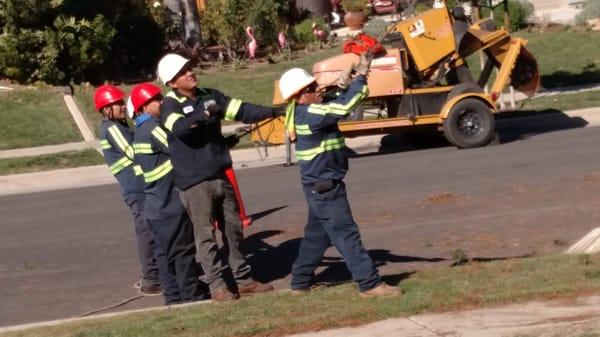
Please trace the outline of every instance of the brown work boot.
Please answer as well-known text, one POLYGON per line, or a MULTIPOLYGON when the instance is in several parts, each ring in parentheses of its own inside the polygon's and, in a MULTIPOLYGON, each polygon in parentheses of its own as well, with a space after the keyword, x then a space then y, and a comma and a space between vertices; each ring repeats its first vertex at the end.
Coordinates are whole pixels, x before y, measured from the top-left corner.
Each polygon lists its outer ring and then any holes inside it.
POLYGON ((308 294, 311 290, 311 288, 304 288, 300 289, 291 289, 290 294, 293 296, 299 296, 308 294))
POLYGON ((223 302, 235 300, 239 298, 239 295, 231 292, 225 287, 221 288, 219 288, 213 291, 211 291, 211 297, 213 301, 218 302, 223 302))
POLYGON ((255 281, 253 281, 247 285, 241 286, 238 285, 238 290, 241 295, 257 293, 263 293, 271 291, 275 290, 274 289, 274 287, 270 284, 266 283, 262 283, 255 281))
POLYGON ((382 282, 381 284, 371 289, 361 292, 359 292, 359 296, 364 298, 381 297, 391 297, 399 295, 401 290, 397 287, 390 286, 382 282))

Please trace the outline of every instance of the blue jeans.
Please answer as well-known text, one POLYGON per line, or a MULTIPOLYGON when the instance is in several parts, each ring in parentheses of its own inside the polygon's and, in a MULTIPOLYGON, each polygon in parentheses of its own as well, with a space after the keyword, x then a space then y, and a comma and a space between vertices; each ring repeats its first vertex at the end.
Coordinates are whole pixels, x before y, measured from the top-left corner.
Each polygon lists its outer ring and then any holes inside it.
POLYGON ((362 244, 358 227, 353 219, 347 198, 345 184, 340 180, 328 191, 318 192, 308 185, 303 186, 304 193, 309 207, 308 221, 305 227, 305 233, 299 248, 299 253, 292 267, 292 274, 291 289, 305 289, 311 286, 314 276, 314 272, 331 242, 343 257, 354 280, 358 283, 360 291, 365 291, 375 287, 381 282, 379 274, 366 250, 362 244))

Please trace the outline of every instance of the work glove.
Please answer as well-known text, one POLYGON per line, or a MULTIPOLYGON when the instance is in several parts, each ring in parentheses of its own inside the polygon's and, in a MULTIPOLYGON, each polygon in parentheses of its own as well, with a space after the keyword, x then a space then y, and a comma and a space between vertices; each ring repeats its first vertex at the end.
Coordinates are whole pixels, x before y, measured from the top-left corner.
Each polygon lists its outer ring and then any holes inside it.
POLYGON ((225 145, 230 149, 232 148, 239 143, 239 137, 238 139, 237 135, 231 135, 226 137, 225 136, 224 142, 225 140, 225 145))
POLYGON ((361 54, 359 63, 358 64, 354 66, 354 70, 360 75, 366 76, 368 74, 372 59, 373 59, 373 54, 370 50, 369 52, 361 54))
POLYGON ((341 73, 337 83, 338 87, 342 89, 347 89, 351 82, 351 75, 353 70, 353 66, 343 70, 341 73))
POLYGON ((221 106, 217 104, 213 102, 212 104, 205 104, 205 111, 209 113, 207 114, 210 116, 218 117, 222 115, 223 110, 221 106))
POLYGON ((283 105, 275 107, 272 108, 272 117, 275 118, 282 116, 285 116, 287 108, 287 105, 283 105))

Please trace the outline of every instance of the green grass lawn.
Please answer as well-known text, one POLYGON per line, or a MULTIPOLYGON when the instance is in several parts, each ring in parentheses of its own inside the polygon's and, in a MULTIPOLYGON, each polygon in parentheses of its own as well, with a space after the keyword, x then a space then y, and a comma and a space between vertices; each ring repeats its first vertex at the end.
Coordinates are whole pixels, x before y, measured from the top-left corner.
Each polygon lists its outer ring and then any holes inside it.
POLYGON ((0 159, 0 175, 4 175, 34 172, 46 170, 66 168, 86 166, 96 165, 104 163, 104 159, 96 150, 88 149, 88 150, 63 152, 61 153, 31 157, 27 157, 4 159, 0 159))
POLYGON ((20 88, 10 91, 0 91, 0 150, 58 144, 83 140, 60 94, 47 87, 37 88, 31 88, 20 88))
MULTIPOLYGON (((566 31, 562 32, 531 33, 523 32, 518 32, 511 34, 528 40, 526 47, 537 60, 541 76, 541 86, 545 88, 552 88, 593 83, 600 83, 600 34, 593 32, 585 32, 566 31)), ((481 68, 478 54, 467 59, 473 76, 477 79, 481 68)), ((493 72, 489 84, 493 83, 495 77, 493 72)))
POLYGON ((563 111, 577 109, 593 107, 600 107, 600 91, 590 91, 586 92, 569 94, 565 94, 535 98, 531 98, 518 103, 519 109, 522 110, 537 110, 554 109, 563 111))
POLYGON ((516 33, 515 35, 527 39, 529 42, 527 48, 531 51, 538 62, 542 74, 541 82, 542 86, 546 88, 553 88, 563 86, 579 85, 589 83, 596 83, 600 82, 600 35, 596 32, 575 32, 568 31, 564 32, 528 33, 516 33))
POLYGON ((399 317, 421 313, 453 310, 506 303, 522 302, 528 300, 561 297, 600 291, 600 255, 584 256, 554 256, 472 263, 457 267, 443 267, 427 269, 414 273, 407 273, 391 277, 391 282, 399 282, 403 293, 402 297, 383 299, 363 299, 357 296, 356 286, 349 284, 332 287, 317 288, 307 295, 293 296, 288 293, 278 293, 249 297, 232 303, 199 305, 160 312, 133 314, 122 317, 27 330, 22 332, 5 334, 5 336, 38 337, 84 336, 89 337, 118 336, 122 337, 149 336, 210 336, 215 337, 246 336, 281 336, 293 333, 356 325, 388 318, 399 317))
MULTIPOLYGON (((31 146, 54 144, 82 140, 59 95, 46 88, 42 89, 0 93, 2 108, 0 115, 0 150, 31 146)), ((556 32, 538 33, 516 32, 515 36, 521 36, 529 40, 528 49, 534 54, 540 66, 543 86, 549 88, 560 86, 600 82, 600 34, 589 32, 556 32)), ((273 90, 273 82, 286 70, 292 67, 302 67, 309 70, 315 62, 339 53, 342 47, 338 46, 314 52, 299 52, 292 61, 283 61, 273 64, 251 62, 247 63, 242 62, 232 66, 198 70, 200 86, 217 88, 232 97, 236 97, 250 102, 267 105, 271 105, 273 90)), ((75 100, 97 135, 100 115, 95 111, 92 100, 94 88, 89 86, 77 86, 75 100)), ((589 106, 597 101, 591 94, 589 99, 579 102, 573 95, 558 100, 566 110, 589 106)), ((540 104, 552 104, 547 108, 554 108, 555 101, 542 98, 525 103, 536 108, 545 108, 540 104)), ((470 62, 472 71, 478 73, 478 58, 474 57, 470 62)), ((128 92, 132 85, 122 85, 123 89, 128 92)))
MULTIPOLYGON (((236 67, 231 66, 219 68, 205 69, 197 69, 199 86, 204 87, 216 88, 231 97, 238 98, 248 102, 272 106, 273 89, 273 82, 280 77, 283 72, 292 67, 302 67, 310 71, 313 64, 317 61, 341 52, 341 46, 308 53, 302 51, 298 52, 292 61, 282 61, 275 64, 269 64, 262 62, 239 63, 236 67)), ((95 88, 87 86, 77 86, 75 94, 77 103, 97 135, 100 116, 95 110, 93 103, 93 93, 95 88)), ((128 94, 133 85, 121 85, 120 87, 128 94)), ((163 93, 168 92, 165 87, 163 93)))

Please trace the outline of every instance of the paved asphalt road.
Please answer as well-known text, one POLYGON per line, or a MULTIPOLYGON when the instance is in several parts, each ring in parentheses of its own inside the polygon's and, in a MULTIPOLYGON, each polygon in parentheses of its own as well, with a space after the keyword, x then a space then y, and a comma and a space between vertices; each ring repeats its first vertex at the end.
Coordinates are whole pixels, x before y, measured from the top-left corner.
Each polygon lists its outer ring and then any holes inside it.
MULTIPOLYGON (((452 253, 461 248, 470 258, 493 259, 559 252, 599 223, 600 179, 600 130, 594 127, 557 130, 585 124, 578 120, 567 120, 543 128, 534 126, 506 129, 499 125, 501 144, 470 150, 458 150, 445 144, 419 144, 418 137, 411 138, 415 147, 406 145, 396 153, 363 156, 352 159, 347 181, 354 215, 361 228, 365 244, 388 282, 399 282, 414 270, 435 266, 443 267, 452 264, 452 253)), ((130 214, 122 202, 116 185, 58 191, 0 198, 0 326, 68 317, 113 304, 137 294, 132 287, 138 276, 130 214)), ((247 232, 246 248, 254 265, 257 280, 272 281, 280 289, 288 287, 290 266, 296 252, 306 214, 306 207, 299 186, 298 168, 278 166, 238 171, 238 176, 249 212, 260 217, 247 232)), ((336 252, 329 249, 319 275, 321 281, 344 281, 350 278, 336 252)), ((128 309, 162 304, 160 296, 137 300, 121 308, 128 309)), ((411 144, 406 138, 401 144, 411 144)))

